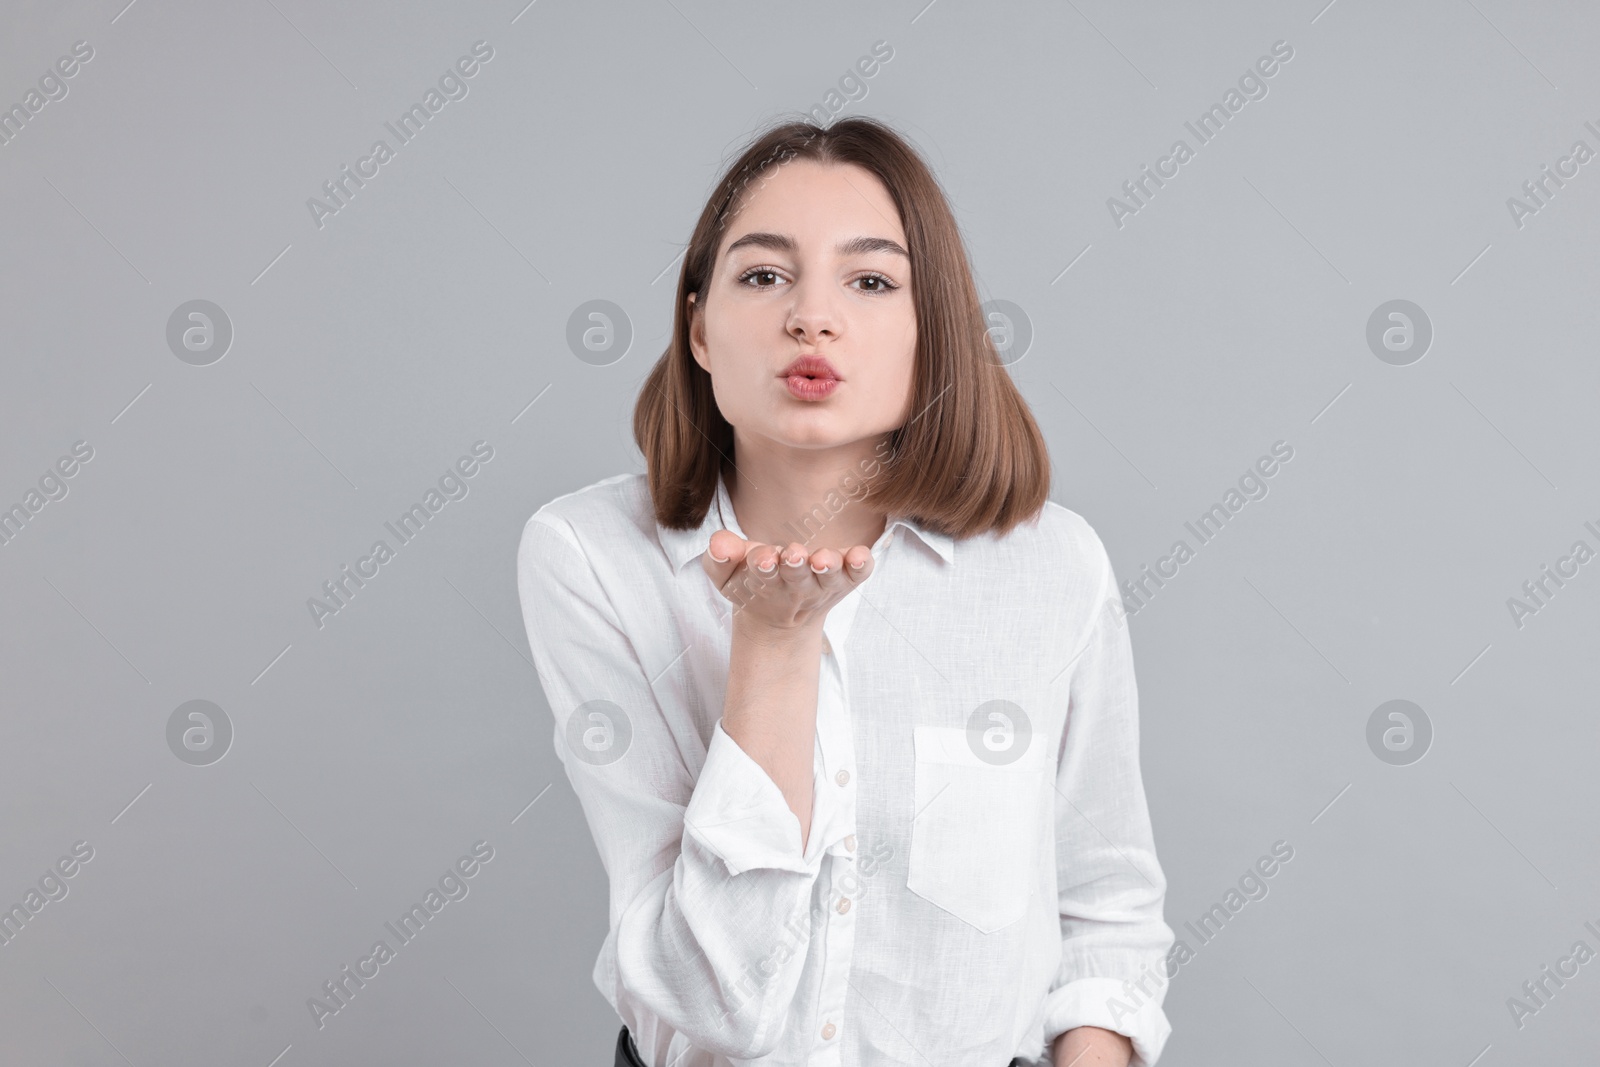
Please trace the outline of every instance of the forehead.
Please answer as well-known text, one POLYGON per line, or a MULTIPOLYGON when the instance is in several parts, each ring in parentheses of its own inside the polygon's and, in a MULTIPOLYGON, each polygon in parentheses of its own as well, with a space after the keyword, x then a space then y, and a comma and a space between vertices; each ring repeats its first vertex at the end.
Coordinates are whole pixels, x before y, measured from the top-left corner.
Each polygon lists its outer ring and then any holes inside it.
POLYGON ((767 172, 751 181, 724 234, 723 249, 746 233, 760 230, 792 235, 802 246, 824 234, 830 243, 837 234, 884 236, 904 243, 904 233, 898 212, 886 187, 873 173, 855 164, 822 164, 805 158, 768 168, 767 172))

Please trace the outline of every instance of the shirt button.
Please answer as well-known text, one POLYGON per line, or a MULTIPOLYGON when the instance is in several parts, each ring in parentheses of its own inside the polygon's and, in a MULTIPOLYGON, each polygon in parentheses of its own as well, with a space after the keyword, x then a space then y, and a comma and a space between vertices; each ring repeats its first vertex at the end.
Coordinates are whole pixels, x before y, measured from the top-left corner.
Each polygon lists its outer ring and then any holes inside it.
POLYGON ((842 769, 836 773, 835 777, 837 784, 842 787, 848 783, 850 776, 848 771, 842 769))
POLYGON ((831 1040, 836 1032, 836 1027, 830 1022, 825 1025, 821 1030, 821 1034, 824 1040, 831 1040))
POLYGON ((850 834, 843 840, 848 851, 854 852, 856 846, 856 838, 854 834, 850 834))
POLYGON ((837 905, 837 911, 841 914, 847 913, 852 903, 848 897, 841 897, 837 905))

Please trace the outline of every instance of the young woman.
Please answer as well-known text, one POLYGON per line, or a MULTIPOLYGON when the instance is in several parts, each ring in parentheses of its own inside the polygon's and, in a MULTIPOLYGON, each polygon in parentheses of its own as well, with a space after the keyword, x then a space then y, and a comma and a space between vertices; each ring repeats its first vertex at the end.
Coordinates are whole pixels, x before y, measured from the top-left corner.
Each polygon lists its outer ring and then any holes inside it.
POLYGON ((1164 892, 1138 761, 1137 695, 1128 633, 1107 551, 1083 517, 1048 500, 1049 461, 1041 433, 988 337, 958 226, 932 172, 900 136, 879 122, 854 117, 828 126, 781 124, 753 142, 723 177, 697 223, 679 276, 672 340, 643 385, 633 424, 648 473, 611 477, 548 502, 526 523, 518 558, 519 595, 536 668, 554 716, 554 741, 609 876, 609 927, 592 978, 623 1021, 616 1063, 693 1067, 738 1065, 1153 1065, 1167 1039, 1164 892))

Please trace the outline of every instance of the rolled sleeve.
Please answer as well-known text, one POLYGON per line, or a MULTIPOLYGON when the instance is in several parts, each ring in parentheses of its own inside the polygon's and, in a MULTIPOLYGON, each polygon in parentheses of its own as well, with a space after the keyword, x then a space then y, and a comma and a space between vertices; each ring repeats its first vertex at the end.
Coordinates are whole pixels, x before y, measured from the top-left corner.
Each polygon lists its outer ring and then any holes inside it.
MULTIPOLYGON (((1131 1039, 1133 1051, 1129 1067, 1148 1067, 1156 1063, 1172 1029, 1158 999, 1144 998, 1136 987, 1117 979, 1092 977, 1074 980, 1051 991, 1045 1012, 1045 1064, 1053 1063, 1051 1048, 1059 1035, 1079 1026, 1093 1026, 1123 1034, 1131 1039)), ((1146 989, 1155 989, 1155 981, 1146 981, 1146 989)))
POLYGON ((1062 955, 1058 973, 1044 1005, 1045 1062, 1059 1034, 1087 1024, 1129 1036, 1134 1047, 1130 1067, 1151 1067, 1157 1060, 1172 1029, 1162 1007, 1168 984, 1165 958, 1176 937, 1163 918, 1166 881, 1157 859, 1139 763, 1138 702, 1130 637, 1109 559, 1095 536, 1103 576, 1088 637, 1072 663, 1067 726, 1056 780, 1056 834, 1062 955))
MULTIPOLYGON (((820 871, 821 854, 814 848, 810 858, 801 853, 801 825, 783 794, 764 768, 754 761, 724 729, 720 720, 716 723, 697 786, 684 815, 687 832, 725 864, 731 876, 753 869, 775 869, 815 877, 820 871)), ((814 795, 820 802, 823 793, 814 789, 814 795)), ((814 813, 813 826, 819 824, 814 813)))

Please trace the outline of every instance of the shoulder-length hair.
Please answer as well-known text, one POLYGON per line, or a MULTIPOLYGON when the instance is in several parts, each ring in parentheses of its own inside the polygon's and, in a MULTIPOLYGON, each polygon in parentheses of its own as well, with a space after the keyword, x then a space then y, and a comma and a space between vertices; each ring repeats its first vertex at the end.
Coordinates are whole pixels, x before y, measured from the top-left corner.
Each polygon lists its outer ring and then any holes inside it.
POLYGON ((917 331, 910 416, 889 435, 890 458, 856 498, 889 515, 903 515, 958 540, 991 531, 1001 535, 1040 512, 1049 493, 1050 463, 1044 438, 989 336, 959 228, 941 188, 927 164, 899 134, 876 119, 851 117, 823 127, 804 121, 784 122, 758 136, 723 175, 698 219, 680 269, 670 342, 643 384, 633 414, 633 436, 645 459, 656 521, 670 529, 698 528, 713 500, 722 461, 734 462, 734 433, 714 401, 711 376, 694 360, 689 343, 688 295, 704 308, 719 249, 747 185, 797 157, 825 164, 856 164, 877 176, 897 206, 908 243, 917 331))

